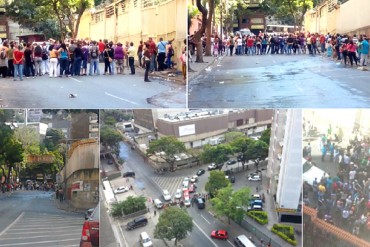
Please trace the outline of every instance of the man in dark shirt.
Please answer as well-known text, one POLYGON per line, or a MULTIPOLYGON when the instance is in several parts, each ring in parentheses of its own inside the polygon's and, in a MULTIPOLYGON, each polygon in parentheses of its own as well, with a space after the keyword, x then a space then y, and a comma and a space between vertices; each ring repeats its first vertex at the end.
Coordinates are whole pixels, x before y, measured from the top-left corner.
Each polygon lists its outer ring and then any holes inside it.
POLYGON ((32 44, 28 43, 25 50, 24 54, 25 60, 25 72, 26 78, 29 78, 30 76, 30 72, 31 70, 32 77, 35 78, 35 73, 33 65, 33 57, 31 47, 31 45, 32 44))
POLYGON ((79 43, 77 43, 77 47, 74 50, 73 54, 74 58, 73 69, 73 74, 77 76, 80 76, 80 72, 82 59, 83 51, 82 53, 81 44, 79 43))

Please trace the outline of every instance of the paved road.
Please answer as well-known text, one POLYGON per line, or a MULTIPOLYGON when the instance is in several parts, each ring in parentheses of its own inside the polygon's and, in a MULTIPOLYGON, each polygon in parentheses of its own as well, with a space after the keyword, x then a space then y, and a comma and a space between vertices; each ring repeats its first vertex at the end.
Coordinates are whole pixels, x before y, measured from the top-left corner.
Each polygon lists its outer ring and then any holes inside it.
POLYGON ((352 68, 345 68, 341 65, 325 57, 317 56, 313 57, 306 55, 266 55, 262 56, 242 56, 224 57, 218 60, 189 82, 189 108, 224 107, 271 108, 331 108, 365 107, 370 104, 368 83, 370 78, 370 71, 362 71, 352 68))
POLYGON ((0 108, 69 108, 155 108, 184 108, 186 103, 186 86, 179 83, 170 81, 159 77, 151 77, 152 82, 148 83, 143 81, 142 69, 138 69, 137 75, 109 75, 54 78, 50 78, 46 75, 41 77, 25 79, 22 81, 14 81, 10 78, 2 79, 0 85, 0 108), (77 98, 69 98, 70 94, 76 94, 77 98))
POLYGON ((36 191, 17 191, 9 197, 0 196, 0 247, 8 247, 15 246, 19 247, 28 246, 42 247, 53 246, 79 246, 84 218, 83 213, 75 213, 58 210, 52 197, 53 193, 36 191))

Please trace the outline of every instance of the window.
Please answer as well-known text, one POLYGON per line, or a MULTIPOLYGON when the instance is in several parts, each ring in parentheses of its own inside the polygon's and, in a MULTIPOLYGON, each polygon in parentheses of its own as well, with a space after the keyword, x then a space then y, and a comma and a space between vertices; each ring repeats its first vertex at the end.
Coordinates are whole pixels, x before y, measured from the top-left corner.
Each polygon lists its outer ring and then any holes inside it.
POLYGON ((109 6, 105 9, 106 13, 106 18, 108 18, 113 15, 114 15, 114 6, 109 6))

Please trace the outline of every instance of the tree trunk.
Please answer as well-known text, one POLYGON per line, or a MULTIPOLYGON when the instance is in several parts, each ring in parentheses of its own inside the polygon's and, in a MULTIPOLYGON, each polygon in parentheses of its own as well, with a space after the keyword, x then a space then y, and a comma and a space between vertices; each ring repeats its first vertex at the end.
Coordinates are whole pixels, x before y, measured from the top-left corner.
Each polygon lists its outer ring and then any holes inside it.
POLYGON ((206 48, 205 55, 207 56, 211 56, 211 42, 212 26, 212 22, 214 11, 214 1, 216 0, 209 0, 209 15, 207 20, 206 35, 206 48))
POLYGON ((206 29, 207 21, 208 10, 201 4, 201 0, 196 0, 196 4, 198 9, 202 14, 202 25, 200 29, 194 34, 194 41, 197 46, 197 49, 196 62, 203 63, 203 55, 201 38, 206 29))
POLYGON ((73 39, 77 39, 76 38, 78 34, 80 21, 81 21, 81 18, 85 10, 86 9, 81 9, 78 14, 78 16, 74 27, 73 38, 73 39))

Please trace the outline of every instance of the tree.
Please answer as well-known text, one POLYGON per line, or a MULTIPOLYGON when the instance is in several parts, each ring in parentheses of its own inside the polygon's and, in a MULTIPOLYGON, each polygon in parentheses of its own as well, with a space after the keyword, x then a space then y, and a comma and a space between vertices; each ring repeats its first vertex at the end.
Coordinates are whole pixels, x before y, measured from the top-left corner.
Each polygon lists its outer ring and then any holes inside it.
POLYGON ((312 8, 313 6, 313 0, 266 0, 261 3, 261 7, 265 10, 265 12, 271 15, 273 15, 279 18, 285 18, 288 16, 292 18, 295 26, 299 27, 299 29, 302 25, 304 18, 304 16, 308 9, 312 8))
POLYGON ((37 155, 41 153, 40 146, 40 136, 35 129, 25 126, 15 129, 14 133, 14 137, 20 142, 21 142, 26 154, 32 154, 37 155))
POLYGON ((57 129, 51 128, 53 129, 48 129, 46 133, 46 137, 43 141, 44 144, 48 151, 53 151, 58 149, 59 147, 60 142, 65 138, 64 134, 61 129, 57 129))
POLYGON ((145 206, 146 198, 142 196, 137 197, 129 196, 128 195, 127 199, 118 203, 114 203, 112 206, 112 216, 115 217, 119 217, 121 216, 130 214, 146 209, 146 204, 145 206))
POLYGON ((175 238, 175 247, 178 241, 186 238, 189 232, 191 232, 193 228, 193 224, 192 217, 188 215, 187 210, 176 207, 167 207, 164 211, 160 216, 157 225, 155 226, 154 235, 155 238, 171 240, 171 239, 175 238))
POLYGON ((247 150, 249 145, 254 142, 254 140, 244 135, 236 138, 228 144, 230 144, 231 145, 235 152, 239 153, 243 153, 247 150))
POLYGON ((152 141, 149 143, 149 147, 146 154, 151 155, 157 153, 164 152, 165 154, 160 156, 170 165, 171 170, 174 168, 175 158, 174 156, 179 153, 186 151, 185 145, 175 137, 173 136, 164 136, 157 140, 152 141))
POLYGON ((106 147, 110 146, 111 147, 115 149, 117 149, 119 145, 119 142, 123 140, 123 138, 119 131, 110 126, 105 126, 107 125, 103 126, 102 126, 100 130, 100 140, 102 144, 106 147))
POLYGON ((35 31, 49 31, 55 27, 59 28, 59 32, 60 36, 55 38, 60 38, 64 39, 67 33, 70 32, 72 38, 75 39, 79 29, 79 25, 83 12, 95 3, 91 0, 30 0, 26 1, 20 0, 15 0, 6 5, 6 13, 8 17, 22 25, 32 29, 35 31))
POLYGON ((271 132, 271 128, 269 128, 263 131, 259 140, 265 142, 268 146, 270 142, 271 132))
POLYGON ((0 124, 3 124, 5 122, 14 120, 13 119, 14 114, 15 116, 15 111, 13 110, 4 109, 0 109, 0 124))
POLYGON ((198 9, 202 14, 202 24, 200 29, 195 33, 193 38, 195 43, 197 47, 196 62, 203 63, 203 49, 201 39, 206 29, 207 24, 208 10, 202 5, 201 0, 196 0, 196 4, 198 9))
POLYGON ((268 155, 268 151, 269 147, 265 142, 258 140, 259 141, 255 141, 249 145, 247 151, 245 152, 245 156, 246 156, 248 160, 253 159, 258 159, 256 158, 265 159, 268 155))
POLYGON ((204 150, 201 154, 200 159, 201 159, 203 163, 209 163, 213 162, 217 164, 222 164, 228 160, 229 159, 229 155, 233 154, 233 150, 231 146, 228 144, 220 144, 216 146, 206 145, 204 146, 204 150))
POLYGON ((237 138, 241 137, 245 137, 245 134, 243 132, 237 131, 233 131, 229 132, 224 135, 225 139, 226 142, 230 142, 237 138))
POLYGON ((211 171, 207 182, 205 186, 205 190, 211 194, 213 197, 217 192, 217 191, 228 186, 230 183, 230 182, 225 176, 224 172, 220 171, 211 171))
POLYGON ((215 197, 216 198, 211 199, 212 204, 213 204, 212 208, 214 209, 217 216, 225 216, 228 218, 228 222, 230 225, 230 219, 234 220, 238 223, 240 223, 244 217, 244 212, 243 207, 247 207, 249 203, 250 193, 250 189, 246 187, 240 189, 234 192, 232 187, 230 184, 226 187, 218 190, 218 192, 215 197))

